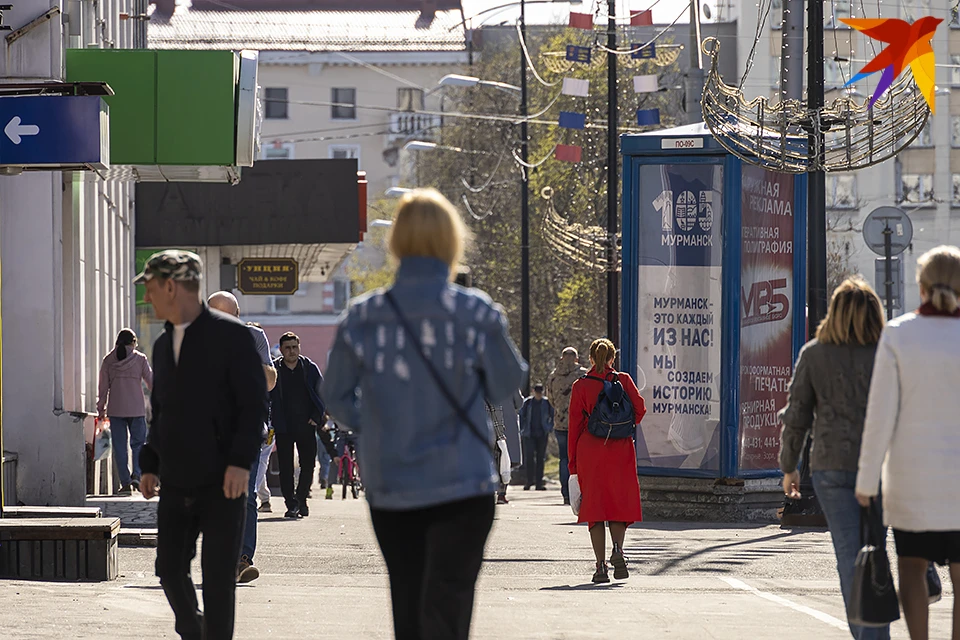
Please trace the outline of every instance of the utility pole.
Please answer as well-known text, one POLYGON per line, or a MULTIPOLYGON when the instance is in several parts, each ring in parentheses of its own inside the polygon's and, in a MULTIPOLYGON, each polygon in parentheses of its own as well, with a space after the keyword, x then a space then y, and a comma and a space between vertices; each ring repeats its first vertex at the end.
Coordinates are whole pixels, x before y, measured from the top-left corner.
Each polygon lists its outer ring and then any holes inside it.
POLYGON ((607 40, 608 86, 608 160, 607 227, 609 243, 608 250, 607 295, 607 328, 608 338, 616 344, 620 344, 619 325, 619 280, 617 268, 617 256, 616 235, 618 231, 619 212, 618 207, 619 174, 618 121, 617 58, 617 51, 616 0, 608 0, 608 36, 607 40))
MULTIPOLYGON (((520 0, 520 32, 522 41, 520 42, 521 88, 521 101, 520 108, 521 124, 520 128, 521 182, 521 346, 521 354, 526 362, 530 364, 530 275, 529 252, 529 212, 528 157, 528 102, 527 65, 523 48, 527 38, 525 15, 525 0, 520 0)), ((529 394, 529 378, 526 383, 525 395, 529 394)))
POLYGON ((700 103, 704 87, 704 77, 701 44, 701 31, 700 12, 698 0, 690 2, 690 66, 686 76, 685 88, 686 92, 685 106, 688 124, 694 124, 702 121, 703 119, 700 103))

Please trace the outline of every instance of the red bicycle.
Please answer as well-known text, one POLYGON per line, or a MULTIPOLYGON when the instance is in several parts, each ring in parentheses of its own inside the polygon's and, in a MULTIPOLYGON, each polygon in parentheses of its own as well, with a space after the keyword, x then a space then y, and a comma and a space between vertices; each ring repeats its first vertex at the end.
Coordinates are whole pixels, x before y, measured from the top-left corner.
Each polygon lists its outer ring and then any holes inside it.
POLYGON ((348 486, 354 499, 358 499, 360 492, 363 488, 360 476, 359 466, 356 459, 356 452, 355 443, 348 440, 345 444, 343 453, 340 457, 340 461, 338 471, 338 477, 342 486, 342 499, 346 500, 348 486))

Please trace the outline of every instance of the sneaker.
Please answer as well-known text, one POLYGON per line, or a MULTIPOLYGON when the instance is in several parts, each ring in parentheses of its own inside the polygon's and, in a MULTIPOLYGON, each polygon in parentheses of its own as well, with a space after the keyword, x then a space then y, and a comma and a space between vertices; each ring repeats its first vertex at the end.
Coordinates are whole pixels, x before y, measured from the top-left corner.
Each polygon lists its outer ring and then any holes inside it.
POLYGON ((326 489, 325 499, 328 500, 332 500, 333 498, 334 490, 332 486, 328 486, 326 489))
POLYGON ((609 583, 610 581, 607 568, 606 563, 597 563, 595 572, 592 579, 593 584, 609 583))
POLYGON ((301 517, 308 517, 310 512, 309 513, 309 508, 306 502, 302 503, 299 508, 299 513, 301 517))
POLYGON ((509 502, 506 496, 504 495, 498 495, 497 500, 497 504, 502 505, 509 504, 509 502))
POLYGON ((241 559, 238 565, 237 578, 237 582, 243 584, 251 582, 257 579, 260 574, 259 570, 251 563, 248 557, 245 554, 241 559))
POLYGON ((291 509, 288 509, 284 515, 284 518, 291 519, 299 519, 302 517, 299 508, 295 508, 291 509))
POLYGON ((259 512, 264 513, 272 513, 272 508, 270 502, 266 501, 267 502, 262 502, 258 510, 259 512))
POLYGON ((610 561, 614 568, 614 579, 627 579, 629 576, 625 558, 622 551, 618 545, 614 544, 613 550, 610 561))

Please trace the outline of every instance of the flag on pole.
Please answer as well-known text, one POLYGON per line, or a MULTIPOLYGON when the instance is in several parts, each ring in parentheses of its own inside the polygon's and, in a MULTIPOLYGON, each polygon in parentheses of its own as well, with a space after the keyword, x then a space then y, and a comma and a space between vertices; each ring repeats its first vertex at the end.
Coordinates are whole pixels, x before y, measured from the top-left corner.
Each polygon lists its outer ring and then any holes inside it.
POLYGON ((634 77, 634 92, 639 93, 654 92, 658 91, 658 79, 657 75, 642 75, 634 77))
POLYGON ((653 26, 652 10, 642 10, 637 12, 631 12, 631 19, 630 24, 633 26, 653 26))
POLYGON ((659 109, 655 108, 653 109, 639 109, 637 112, 637 121, 639 126, 643 126, 660 125, 660 116, 659 109))
POLYGON ((589 97, 589 87, 590 81, 585 79, 564 78, 562 84, 562 94, 580 97, 589 97))
POLYGON ((581 113, 561 111, 559 114, 559 119, 558 123, 560 127, 572 129, 585 129, 585 114, 581 113))
POLYGON ((570 145, 557 145, 555 152, 555 159, 561 161, 576 163, 581 161, 582 150, 580 146, 570 145))
POLYGON ((567 45, 566 50, 566 60, 576 62, 589 64, 591 61, 591 48, 587 47, 572 45, 567 45))
POLYGON ((645 46, 641 43, 632 43, 631 46, 632 53, 631 54, 631 58, 636 59, 652 59, 656 58, 656 46, 652 43, 645 46))
POLYGON ((569 19, 569 27, 587 30, 593 30, 593 16, 590 14, 570 12, 569 19))

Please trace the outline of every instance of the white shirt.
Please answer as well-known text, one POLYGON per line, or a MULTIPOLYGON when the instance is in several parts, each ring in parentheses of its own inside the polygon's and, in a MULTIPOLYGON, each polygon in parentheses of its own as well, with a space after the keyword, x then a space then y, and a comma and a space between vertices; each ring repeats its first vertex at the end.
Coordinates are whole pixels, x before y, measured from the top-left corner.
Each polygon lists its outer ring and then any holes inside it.
POLYGON ((174 325, 173 338, 173 351, 175 363, 179 365, 179 360, 180 352, 186 329, 191 323, 184 323, 182 324, 174 325))
POLYGON ((865 495, 876 495, 882 475, 883 512, 886 524, 905 531, 960 531, 960 463, 960 431, 957 427, 960 404, 960 319, 909 313, 892 321, 884 331, 878 347, 870 391, 859 462, 857 490, 865 495))

